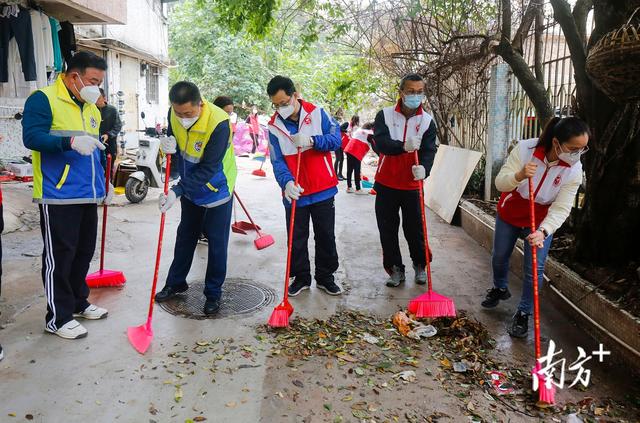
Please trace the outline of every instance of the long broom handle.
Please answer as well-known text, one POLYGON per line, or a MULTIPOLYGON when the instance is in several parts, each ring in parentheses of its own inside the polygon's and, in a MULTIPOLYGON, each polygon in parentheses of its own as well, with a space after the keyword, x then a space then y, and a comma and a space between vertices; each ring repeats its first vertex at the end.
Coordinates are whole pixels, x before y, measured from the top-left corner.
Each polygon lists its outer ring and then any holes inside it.
MULTIPOLYGON (((534 325, 535 351, 536 359, 541 357, 540 334, 539 296, 538 281, 537 250, 537 246, 531 246, 533 283, 534 315, 534 325)), ((528 178, 529 190, 530 215, 531 235, 536 231, 535 216, 535 208, 534 187, 532 178, 528 178)))
MULTIPOLYGON (((291 263, 292 247, 294 228, 297 200, 292 200, 288 239, 288 246, 286 268, 284 284, 284 298, 283 302, 286 302, 288 299, 288 289, 290 273, 291 263)), ((296 172, 294 178, 294 185, 296 185, 299 178, 300 167, 301 157, 301 147, 297 147, 297 159, 296 172)))
MULTIPOLYGON (((419 183, 420 187, 419 192, 421 215, 423 234, 424 247, 425 251, 426 265, 428 285, 428 292, 432 292, 432 279, 430 263, 429 250, 428 236, 426 216, 425 206, 424 191, 424 180, 420 180, 419 183)), ((418 152, 417 149, 414 153, 414 161, 416 166, 420 165, 419 164, 418 152)))
POLYGON ((262 234, 253 220, 244 204, 243 203, 235 190, 234 190, 233 194, 248 218, 255 229, 257 233, 261 238, 262 234))
MULTIPOLYGON (((103 213, 102 232, 101 243, 100 266, 100 273, 102 273, 104 269, 105 241, 106 235, 107 215, 107 211, 108 207, 107 204, 103 204, 103 213)), ((106 183, 105 184, 105 200, 109 192, 110 176, 110 170, 111 166, 112 158, 111 154, 107 154, 107 159, 106 163, 105 176, 106 183)))
MULTIPOLYGON (((148 313, 147 326, 151 325, 151 321, 153 312, 153 307, 155 300, 155 295, 158 277, 160 263, 164 229, 166 212, 162 212, 161 216, 159 234, 157 249, 155 267, 150 300, 148 313)), ((171 154, 167 154, 166 171, 164 186, 164 194, 167 195, 170 177, 171 158, 171 154)))

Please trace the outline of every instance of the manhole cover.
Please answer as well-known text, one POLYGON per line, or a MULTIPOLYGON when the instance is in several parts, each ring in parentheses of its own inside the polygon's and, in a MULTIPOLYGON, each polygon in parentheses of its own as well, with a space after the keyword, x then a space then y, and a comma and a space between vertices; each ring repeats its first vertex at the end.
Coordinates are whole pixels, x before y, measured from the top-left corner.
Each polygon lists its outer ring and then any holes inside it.
POLYGON ((275 292, 271 289, 251 281, 239 279, 227 279, 224 283, 220 310, 215 316, 208 316, 204 315, 203 310, 205 299, 203 292, 204 288, 204 282, 198 282, 190 283, 189 289, 170 300, 159 304, 164 310, 174 315, 188 318, 197 319, 220 318, 229 316, 254 312, 272 303, 275 298, 275 292))

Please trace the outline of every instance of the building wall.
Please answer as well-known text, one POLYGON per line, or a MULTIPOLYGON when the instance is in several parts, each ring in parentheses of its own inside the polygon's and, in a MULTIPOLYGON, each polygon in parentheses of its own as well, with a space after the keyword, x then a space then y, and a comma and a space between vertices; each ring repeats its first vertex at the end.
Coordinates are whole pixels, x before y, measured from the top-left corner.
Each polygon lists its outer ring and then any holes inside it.
POLYGON ((0 142, 0 161, 5 162, 9 160, 19 158, 30 155, 30 150, 23 147, 22 140, 22 127, 20 121, 13 119, 5 119, 4 117, 14 115, 22 111, 25 99, 11 98, 2 98, 0 101, 0 115, 4 118, 0 118, 0 133, 4 138, 4 142, 0 142))

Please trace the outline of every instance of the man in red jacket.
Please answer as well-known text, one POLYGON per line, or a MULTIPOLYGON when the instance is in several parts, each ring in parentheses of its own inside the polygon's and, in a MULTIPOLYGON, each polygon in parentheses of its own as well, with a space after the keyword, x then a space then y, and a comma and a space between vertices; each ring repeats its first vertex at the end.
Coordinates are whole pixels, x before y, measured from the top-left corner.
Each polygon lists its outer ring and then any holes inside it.
POLYGON ((400 250, 398 233, 399 229, 401 211, 404 235, 409 246, 410 254, 415 272, 415 284, 426 284, 424 240, 421 219, 419 190, 421 181, 429 175, 437 149, 435 122, 431 116, 424 111, 422 104, 425 98, 425 82, 418 74, 407 74, 401 79, 399 87, 399 99, 396 105, 386 107, 376 115, 374 127, 374 149, 380 156, 376 175, 374 188, 377 193, 375 206, 376 216, 383 252, 383 265, 390 278, 385 283, 390 287, 396 287, 405 281, 405 271, 400 250), (419 164, 415 163, 415 151, 417 151, 419 164))

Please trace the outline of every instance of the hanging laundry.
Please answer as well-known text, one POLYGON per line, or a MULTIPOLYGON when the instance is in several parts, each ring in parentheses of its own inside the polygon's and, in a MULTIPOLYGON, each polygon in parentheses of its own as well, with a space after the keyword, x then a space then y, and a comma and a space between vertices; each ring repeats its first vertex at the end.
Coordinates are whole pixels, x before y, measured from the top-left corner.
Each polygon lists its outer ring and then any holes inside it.
POLYGON ((59 21, 55 18, 49 17, 50 24, 51 28, 52 38, 53 56, 54 60, 54 69, 57 73, 62 72, 63 68, 63 59, 60 44, 59 32, 61 28, 59 21))
POLYGON ((0 97, 12 97, 25 98, 29 96, 33 91, 37 90, 36 81, 26 81, 23 74, 18 45, 16 39, 14 38, 10 40, 8 48, 8 82, 4 83, 0 83, 0 97))
POLYGON ((8 82, 9 78, 8 67, 9 42, 14 38, 16 41, 22 65, 22 71, 26 81, 32 81, 37 80, 36 64, 32 26, 30 14, 27 9, 19 8, 18 16, 0 17, 0 82, 8 82))
POLYGON ((36 10, 31 10, 29 13, 31 20, 31 25, 33 37, 35 59, 37 80, 37 86, 40 88, 47 86, 48 82, 46 70, 46 57, 45 44, 41 12, 36 10))
POLYGON ((68 62, 77 50, 76 40, 75 36, 74 27, 71 23, 66 21, 60 23, 61 27, 61 31, 59 33, 59 37, 60 45, 63 57, 66 62, 68 62))

